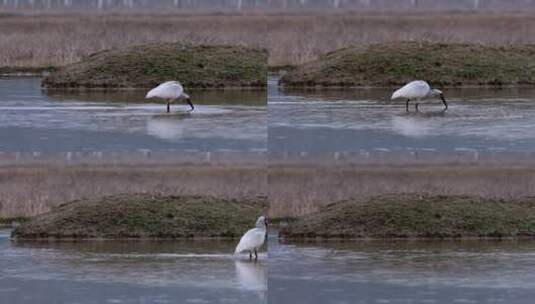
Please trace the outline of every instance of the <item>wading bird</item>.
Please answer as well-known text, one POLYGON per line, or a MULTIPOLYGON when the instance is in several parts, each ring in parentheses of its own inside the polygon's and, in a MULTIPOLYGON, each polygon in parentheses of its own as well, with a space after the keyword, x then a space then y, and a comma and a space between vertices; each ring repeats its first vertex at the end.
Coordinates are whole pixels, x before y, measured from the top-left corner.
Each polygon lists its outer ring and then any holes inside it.
POLYGON ((176 100, 182 100, 189 104, 191 108, 190 111, 194 111, 194 107, 188 95, 184 93, 184 90, 181 84, 177 81, 168 81, 159 85, 151 90, 147 93, 146 98, 155 98, 153 97, 161 98, 167 100, 167 113, 171 112, 170 111, 170 103, 176 100))
POLYGON ((254 228, 247 231, 242 237, 240 241, 235 250, 235 255, 244 252, 249 252, 249 259, 252 260, 253 252, 257 261, 258 257, 257 251, 263 244, 266 238, 267 230, 267 221, 264 216, 260 216, 257 220, 254 228))
POLYGON ((432 89, 427 82, 419 80, 411 82, 399 89, 394 92, 391 99, 403 98, 407 99, 406 104, 406 111, 410 110, 409 109, 409 101, 416 100, 415 108, 418 112, 418 105, 423 101, 435 98, 440 98, 445 106, 444 112, 448 109, 448 105, 441 90, 432 89))

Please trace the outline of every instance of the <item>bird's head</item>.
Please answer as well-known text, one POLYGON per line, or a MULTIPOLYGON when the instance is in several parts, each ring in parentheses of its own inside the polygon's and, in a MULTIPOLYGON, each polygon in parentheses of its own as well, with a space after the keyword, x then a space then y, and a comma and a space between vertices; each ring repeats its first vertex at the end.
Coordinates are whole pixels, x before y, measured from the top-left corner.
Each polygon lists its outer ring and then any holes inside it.
POLYGON ((192 112, 194 109, 194 105, 192 104, 190 96, 184 93, 181 95, 181 99, 189 105, 190 105, 191 109, 192 112))
POLYGON ((444 111, 448 109, 448 105, 444 96, 443 92, 440 90, 436 89, 432 89, 430 92, 429 96, 431 97, 440 98, 445 106, 445 107, 444 111))
POLYGON ((264 216, 260 216, 257 220, 255 226, 258 228, 262 228, 266 227, 267 229, 268 223, 267 218, 264 216))
POLYGON ((443 98, 443 92, 441 90, 435 89, 431 89, 429 93, 429 97, 439 97, 443 98))
POLYGON ((153 90, 149 91, 146 95, 145 98, 148 99, 155 97, 154 91, 153 90))

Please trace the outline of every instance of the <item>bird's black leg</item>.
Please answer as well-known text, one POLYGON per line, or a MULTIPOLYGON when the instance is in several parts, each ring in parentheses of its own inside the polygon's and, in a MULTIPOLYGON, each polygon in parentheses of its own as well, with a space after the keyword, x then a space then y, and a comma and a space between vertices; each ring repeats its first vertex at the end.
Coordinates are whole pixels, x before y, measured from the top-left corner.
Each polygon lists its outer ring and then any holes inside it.
POLYGON ((409 110, 409 105, 410 99, 407 99, 406 104, 406 112, 410 111, 409 110))
POLYGON ((187 100, 186 98, 186 103, 189 104, 190 108, 191 108, 190 111, 193 111, 194 110, 194 106, 189 98, 187 100))
POLYGON ((442 101, 445 107, 443 111, 446 111, 448 109, 448 105, 443 95, 440 95, 442 101))
POLYGON ((170 100, 167 100, 167 113, 171 112, 170 111, 170 100))
POLYGON ((416 111, 419 111, 419 107, 418 109, 419 104, 417 103, 416 102, 415 107, 416 111))
POLYGON ((249 255, 249 260, 252 260, 252 253, 250 250, 249 255))
POLYGON ((258 256, 256 248, 254 250, 255 258, 255 262, 258 258, 258 256))

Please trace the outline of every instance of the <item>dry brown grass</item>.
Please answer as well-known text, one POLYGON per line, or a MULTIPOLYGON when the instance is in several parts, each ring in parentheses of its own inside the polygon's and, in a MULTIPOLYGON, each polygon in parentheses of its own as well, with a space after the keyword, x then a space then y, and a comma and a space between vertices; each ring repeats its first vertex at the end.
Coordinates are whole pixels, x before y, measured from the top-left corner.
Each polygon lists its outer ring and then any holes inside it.
POLYGON ((0 217, 31 216, 45 212, 55 205, 76 199, 85 198, 96 198, 109 195, 131 193, 152 193, 166 195, 180 194, 205 195, 210 195, 222 198, 240 198, 267 195, 266 173, 262 166, 218 166, 198 165, 194 166, 180 165, 145 165, 141 164, 123 165, 76 165, 46 164, 44 165, 25 165, 5 167, 0 167, 0 217))
POLYGON ((364 199, 379 195, 407 193, 418 193, 434 195, 472 195, 487 198, 514 199, 529 196, 535 196, 535 166, 511 166, 505 165, 479 166, 478 165, 422 165, 390 166, 356 166, 349 168, 341 166, 331 166, 316 167, 311 165, 300 167, 290 167, 272 166, 268 174, 270 213, 271 217, 292 217, 311 213, 318 210, 320 206, 348 198, 364 199))
POLYGON ((458 42, 493 44, 535 43, 535 16, 523 15, 461 14, 425 14, 404 16, 392 14, 383 14, 362 15, 356 14, 292 16, 277 16, 272 18, 269 28, 268 43, 271 59, 271 64, 299 64, 315 59, 321 54, 355 44, 386 43, 393 43, 403 41, 458 42))
POLYGON ((0 18, 0 26, 2 30, 0 34, 0 66, 34 66, 61 65, 78 61, 84 56, 97 51, 130 45, 157 42, 170 42, 179 41, 197 44, 231 44, 261 46, 265 37, 261 34, 266 31, 265 23, 262 16, 150 16, 136 15, 70 15, 58 16, 42 15, 40 16, 26 16, 4 17, 0 18))
POLYGON ((6 16, 0 18, 0 66, 34 66, 61 65, 79 60, 82 56, 105 49, 143 43, 180 41, 198 44, 236 44, 267 48, 270 53, 269 65, 300 64, 317 58, 320 54, 354 44, 406 41, 461 42, 492 44, 535 43, 535 16, 526 14, 472 14, 434 13, 408 16, 372 13, 367 15, 354 13, 340 14, 282 14, 250 13, 245 15, 124 15, 6 16))
POLYGON ((254 157, 228 155, 219 162, 207 162, 195 161, 186 155, 178 158, 164 155, 147 159, 127 155, 94 159, 89 157, 64 160, 60 157, 19 157, 18 161, 10 161, 0 162, 0 217, 30 216, 48 211, 54 205, 81 198, 89 199, 118 194, 147 193, 166 195, 210 195, 222 198, 240 198, 256 196, 268 196, 270 217, 290 217, 308 214, 317 210, 320 206, 348 198, 364 199, 380 195, 407 193, 416 193, 432 195, 467 195, 493 199, 516 199, 535 195, 535 163, 531 155, 482 155, 475 159, 469 154, 434 157, 421 155, 415 159, 381 156, 362 157, 357 154, 343 154, 334 160, 328 155, 285 159, 275 155, 270 160, 267 168, 262 156, 254 157))

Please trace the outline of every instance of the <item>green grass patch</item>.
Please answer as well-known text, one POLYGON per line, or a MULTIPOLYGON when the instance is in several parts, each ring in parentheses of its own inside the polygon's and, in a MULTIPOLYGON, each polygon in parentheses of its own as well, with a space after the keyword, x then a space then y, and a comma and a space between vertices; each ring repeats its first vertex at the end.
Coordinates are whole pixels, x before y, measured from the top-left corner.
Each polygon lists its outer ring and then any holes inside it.
POLYGON ((114 239, 129 238, 236 238, 241 236, 244 232, 253 227, 257 217, 265 211, 266 199, 262 197, 241 200, 221 199, 205 196, 162 196, 146 194, 137 194, 133 195, 120 195, 91 200, 79 200, 64 204, 54 208, 50 212, 34 217, 28 222, 14 229, 12 236, 19 239, 41 239, 45 238, 66 239, 77 239, 106 238, 114 239))
POLYGON ((486 46, 477 44, 439 43, 423 43, 410 42, 393 44, 378 44, 350 47, 323 55, 318 60, 304 64, 293 70, 289 70, 281 79, 282 84, 292 87, 321 86, 325 87, 334 86, 369 86, 382 87, 399 86, 413 80, 420 79, 425 80, 435 86, 486 86, 535 85, 535 45, 486 46))
POLYGON ((352 200, 347 200, 331 204, 324 207, 318 212, 307 216, 301 217, 298 221, 292 222, 281 230, 281 236, 291 239, 310 238, 494 238, 517 237, 535 237, 535 198, 510 201, 486 199, 467 196, 451 196, 406 194, 404 195, 380 196, 372 198, 366 201, 352 200))
POLYGON ((267 77, 267 52, 262 49, 258 49, 242 46, 218 45, 192 45, 176 43, 163 43, 159 44, 149 44, 119 49, 107 50, 93 54, 79 62, 66 66, 44 78, 42 86, 52 88, 149 88, 168 80, 178 80, 187 88, 259 87, 266 87, 267 77))

